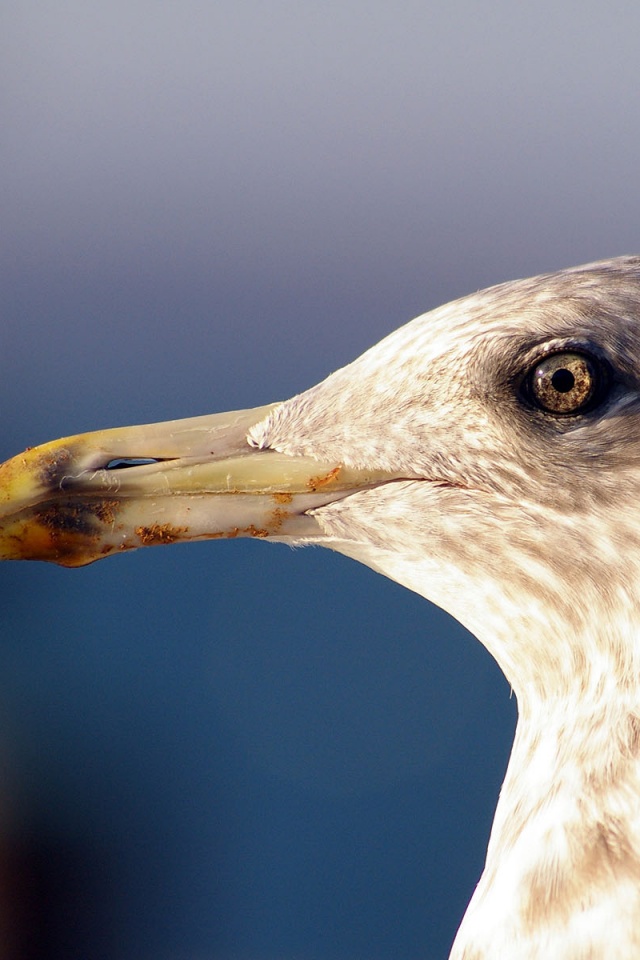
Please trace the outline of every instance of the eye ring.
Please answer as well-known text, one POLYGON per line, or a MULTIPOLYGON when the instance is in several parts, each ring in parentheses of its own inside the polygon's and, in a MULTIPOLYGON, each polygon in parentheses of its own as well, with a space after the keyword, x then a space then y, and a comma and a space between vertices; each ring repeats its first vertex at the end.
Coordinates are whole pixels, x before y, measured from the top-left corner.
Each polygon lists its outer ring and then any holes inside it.
POLYGON ((594 406, 602 397, 606 379, 603 364, 594 356, 576 351, 566 350, 551 354, 538 361, 527 376, 527 391, 533 404, 544 412, 564 416, 580 413, 594 406))

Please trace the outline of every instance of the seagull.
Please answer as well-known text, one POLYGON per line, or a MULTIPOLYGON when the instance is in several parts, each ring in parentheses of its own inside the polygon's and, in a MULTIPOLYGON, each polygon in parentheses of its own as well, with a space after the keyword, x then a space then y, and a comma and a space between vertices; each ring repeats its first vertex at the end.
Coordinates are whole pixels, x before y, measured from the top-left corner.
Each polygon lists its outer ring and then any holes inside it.
POLYGON ((495 658, 517 697, 518 720, 513 749, 497 806, 484 869, 452 947, 451 960, 638 960, 640 949, 640 525, 634 512, 640 500, 640 257, 621 257, 490 288, 421 315, 319 384, 288 401, 249 410, 78 435, 29 449, 0 466, 0 559, 39 559, 75 567, 128 549, 193 540, 245 536, 294 544, 318 544, 348 555, 438 604, 473 632, 495 658))

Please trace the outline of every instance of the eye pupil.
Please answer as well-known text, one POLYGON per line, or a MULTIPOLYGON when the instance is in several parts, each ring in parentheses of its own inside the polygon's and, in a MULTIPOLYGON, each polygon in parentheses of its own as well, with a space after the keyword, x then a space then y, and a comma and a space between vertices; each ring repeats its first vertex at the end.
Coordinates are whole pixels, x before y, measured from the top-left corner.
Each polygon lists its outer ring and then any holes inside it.
POLYGON ((548 354, 531 369, 525 384, 525 391, 530 401, 540 409, 547 413, 559 415, 574 415, 592 407, 596 401, 602 399, 606 376, 606 368, 595 356, 566 350, 548 354))
POLYGON ((571 371, 565 368, 562 368, 555 371, 551 377, 552 388, 561 393, 567 393, 572 390, 575 384, 575 376, 571 371))

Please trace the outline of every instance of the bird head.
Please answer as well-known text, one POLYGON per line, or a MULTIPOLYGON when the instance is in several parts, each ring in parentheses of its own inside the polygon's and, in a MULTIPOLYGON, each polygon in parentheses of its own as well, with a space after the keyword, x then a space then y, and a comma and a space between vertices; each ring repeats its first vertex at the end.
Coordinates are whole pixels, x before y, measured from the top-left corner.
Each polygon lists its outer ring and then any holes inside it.
MULTIPOLYGON (((572 682, 587 658, 605 657, 638 627, 636 588, 640 571, 640 529, 635 509, 640 493, 640 258, 626 257, 493 287, 418 317, 315 387, 285 402, 251 410, 79 435, 27 450, 0 467, 0 559, 41 559, 75 567, 124 550, 188 540, 242 536, 324 545, 353 557, 433 600, 470 628, 494 654, 517 690, 527 685, 546 692, 550 682, 572 682)), ((622 672, 635 670, 635 652, 618 651, 622 672)))

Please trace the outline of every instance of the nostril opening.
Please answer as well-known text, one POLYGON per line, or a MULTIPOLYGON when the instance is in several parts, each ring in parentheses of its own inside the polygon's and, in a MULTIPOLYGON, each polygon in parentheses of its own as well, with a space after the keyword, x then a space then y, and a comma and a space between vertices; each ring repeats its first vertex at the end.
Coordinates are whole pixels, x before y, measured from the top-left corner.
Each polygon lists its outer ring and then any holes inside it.
POLYGON ((157 463, 163 458, 114 458, 105 465, 104 469, 109 470, 115 470, 157 463))

